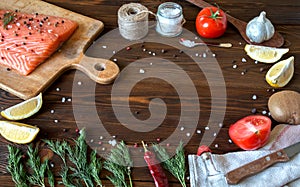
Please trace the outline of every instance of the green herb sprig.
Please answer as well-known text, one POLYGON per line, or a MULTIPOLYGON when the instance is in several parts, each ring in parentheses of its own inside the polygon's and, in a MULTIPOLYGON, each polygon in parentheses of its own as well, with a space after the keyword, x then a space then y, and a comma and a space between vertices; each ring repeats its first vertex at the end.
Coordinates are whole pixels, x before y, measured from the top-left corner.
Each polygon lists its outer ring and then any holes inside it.
POLYGON ((9 153, 7 170, 11 173, 12 177, 12 179, 17 187, 28 187, 27 182, 27 177, 26 172, 23 165, 22 160, 23 155, 21 151, 21 150, 16 147, 9 145, 7 145, 9 153))
POLYGON ((154 144, 153 147, 154 149, 157 153, 158 158, 162 161, 162 166, 167 170, 175 177, 177 178, 183 187, 186 187, 185 177, 186 173, 185 156, 183 145, 183 143, 181 140, 177 148, 176 149, 176 153, 171 159, 165 148, 157 144, 154 144))
POLYGON ((62 179, 61 183, 68 187, 75 187, 82 186, 81 181, 83 181, 86 187, 93 187, 95 181, 96 186, 102 186, 102 183, 100 179, 100 173, 102 169, 102 163, 100 159, 101 158, 97 158, 97 153, 94 149, 89 156, 89 161, 88 156, 87 150, 88 146, 85 140, 86 136, 85 129, 80 130, 80 136, 74 141, 76 145, 72 146, 67 142, 63 141, 44 140, 47 144, 49 148, 61 158, 63 162, 62 171, 61 169, 60 175, 62 179), (72 162, 74 166, 67 166, 67 159, 72 162))
POLYGON ((7 12, 4 14, 3 21, 3 25, 4 29, 12 20, 13 22, 13 20, 15 16, 16 15, 12 12, 7 12))
POLYGON ((28 176, 28 180, 30 184, 39 186, 43 187, 47 186, 45 184, 45 177, 47 172, 48 176, 50 173, 50 177, 48 177, 48 182, 51 187, 54 187, 54 179, 53 175, 50 170, 48 164, 48 160, 46 160, 43 162, 42 163, 38 154, 38 147, 33 148, 33 146, 29 144, 27 152, 28 155, 27 166, 32 169, 32 174, 28 176))
POLYGON ((117 144, 115 148, 111 150, 111 152, 109 156, 104 162, 104 168, 114 174, 111 176, 107 176, 108 179, 112 182, 114 186, 121 187, 126 187, 130 186, 131 187, 133 186, 131 176, 131 167, 133 166, 133 162, 131 158, 129 150, 125 143, 122 140, 121 142, 117 144), (129 180, 129 184, 127 184, 126 179, 127 176, 129 180))

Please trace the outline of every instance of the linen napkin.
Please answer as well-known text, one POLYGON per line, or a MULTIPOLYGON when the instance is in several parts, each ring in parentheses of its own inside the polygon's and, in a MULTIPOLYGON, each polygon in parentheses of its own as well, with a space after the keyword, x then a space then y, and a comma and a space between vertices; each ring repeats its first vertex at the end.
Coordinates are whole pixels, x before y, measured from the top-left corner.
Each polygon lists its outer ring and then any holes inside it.
POLYGON ((300 186, 300 154, 295 155, 292 159, 287 162, 278 163, 252 176, 245 178, 235 185, 230 185, 226 183, 225 174, 230 171, 275 151, 279 149, 284 148, 295 143, 300 142, 300 125, 278 125, 272 130, 269 142, 261 149, 253 151, 241 151, 222 154, 205 153, 200 156, 194 155, 188 155, 188 159, 190 176, 190 181, 191 187, 221 187, 225 186, 232 187, 280 187, 284 186, 293 187, 300 186))

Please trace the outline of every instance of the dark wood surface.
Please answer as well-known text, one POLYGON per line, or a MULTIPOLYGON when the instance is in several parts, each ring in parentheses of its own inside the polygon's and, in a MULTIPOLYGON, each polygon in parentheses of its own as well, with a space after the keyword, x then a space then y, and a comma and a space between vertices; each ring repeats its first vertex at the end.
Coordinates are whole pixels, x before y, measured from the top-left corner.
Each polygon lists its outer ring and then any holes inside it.
MULTIPOLYGON (((264 80, 265 73, 271 65, 262 63, 256 64, 245 53, 243 49, 245 43, 235 28, 229 24, 225 34, 219 39, 202 39, 203 41, 230 42, 234 45, 231 49, 224 49, 211 47, 205 62, 209 75, 214 73, 213 67, 209 64, 212 59, 211 55, 215 53, 217 62, 223 74, 225 89, 215 79, 213 83, 219 94, 225 91, 226 95, 216 94, 213 99, 209 82, 206 78, 205 73, 186 53, 182 53, 175 47, 153 42, 138 43, 131 46, 131 50, 122 49, 112 56, 110 60, 118 59, 117 63, 122 71, 132 62, 149 57, 149 54, 142 51, 143 48, 156 53, 156 57, 165 59, 175 63, 189 76, 198 95, 197 102, 187 95, 182 96, 176 92, 176 87, 164 80, 153 77, 144 79, 133 86, 129 97, 119 96, 112 94, 114 84, 106 85, 97 85, 81 72, 69 71, 65 73, 50 87, 43 94, 43 106, 39 113, 21 122, 39 126, 41 131, 33 143, 41 143, 41 139, 72 139, 78 136, 76 129, 87 125, 88 138, 95 140, 91 147, 97 148, 101 151, 103 146, 107 148, 104 152, 110 149, 109 141, 114 135, 117 140, 123 140, 132 147, 137 142, 140 150, 142 140, 149 143, 156 142, 159 137, 163 145, 168 144, 167 140, 175 131, 181 119, 183 105, 187 104, 185 114, 188 118, 185 123, 193 122, 195 115, 200 115, 195 128, 202 131, 198 134, 187 124, 183 125, 185 129, 179 131, 178 138, 183 137, 187 140, 185 148, 187 154, 195 154, 200 143, 209 145, 214 153, 224 153, 238 151, 238 147, 229 142, 228 127, 237 120, 245 116, 250 115, 253 108, 257 108, 257 113, 268 111, 267 104, 268 98, 275 92, 282 89, 300 91, 299 61, 300 57, 300 5, 298 1, 290 0, 274 0, 254 1, 224 0, 217 2, 219 6, 233 16, 242 20, 247 21, 256 16, 263 10, 267 12, 269 18, 285 39, 284 47, 290 47, 290 52, 283 57, 295 56, 295 73, 291 82, 285 88, 273 90, 264 80), (118 119, 112 106, 112 99, 118 102, 118 107, 127 109, 126 103, 129 102, 130 110, 137 121, 142 121, 159 114, 160 110, 149 112, 150 101, 158 97, 166 103, 155 103, 165 109, 166 115, 162 123, 152 131, 140 132, 128 129, 126 125, 136 129, 139 124, 131 120, 121 124, 120 120, 126 120, 126 116, 118 119), (213 119, 211 128, 206 130, 211 113, 215 112, 220 115, 225 110, 224 120, 220 121, 213 119), (102 145, 98 145, 99 139, 103 132, 96 130, 100 120, 111 137, 103 136, 102 145), (95 107, 97 116, 88 112, 91 107, 95 107), (200 106, 199 111, 192 111, 198 101, 200 106), (212 101, 217 103, 216 111, 212 111, 212 101), (218 123, 224 124, 218 132, 218 123), (237 64, 239 68, 232 68, 233 64, 237 64), (226 106, 219 104, 226 100, 226 106), (257 95, 257 99, 253 100, 252 95, 257 95), (242 58, 246 59, 247 63, 242 63, 242 58), (187 100, 186 103, 181 103, 183 99, 187 100), (79 90, 73 89, 78 87, 83 88, 79 90), (160 53, 163 48, 166 53, 160 53), (189 138, 186 133, 192 133, 189 138), (54 115, 49 111, 55 110, 54 115), (240 74, 246 70, 245 75, 240 74), (206 140, 203 136, 210 137, 206 140), (63 97, 67 100, 62 102, 63 97), (92 93, 90 88, 94 88, 92 93)), ((152 12, 156 12, 158 5, 165 1, 160 0, 124 1, 96 0, 92 1, 84 0, 80 1, 68 0, 46 0, 48 2, 81 14, 103 21, 105 28, 99 37, 103 37, 117 27, 117 10, 123 4, 131 2, 138 2, 144 5, 152 12)), ((6 170, 7 160, 7 145, 11 144, 0 136, 0 180, 1 186, 14 186, 10 176, 6 170)), ((174 1, 183 6, 184 17, 187 21, 184 28, 196 34, 194 24, 199 8, 185 1, 174 1)), ((132 174, 135 186, 155 186, 147 167, 135 167, 132 174)), ((1 110, 18 103, 22 100, 0 89, 0 104, 1 110)), ((96 43, 93 49, 87 51, 87 55, 97 56, 97 50, 102 47, 102 43, 96 43)), ((112 51, 120 45, 116 38, 112 38, 108 46, 112 51)), ((101 175, 105 186, 112 186, 105 176, 109 173, 104 170, 101 175)), ((60 160, 54 156, 51 161, 55 164, 54 171, 59 171, 60 160)), ((180 186, 179 182, 168 173, 168 177, 172 186, 180 186)), ((182 85, 187 81, 178 76, 178 84, 182 85)), ((170 76, 175 72, 171 67, 165 73, 170 76)), ((141 74, 137 68, 136 79, 140 78, 141 74)), ((206 49, 199 47, 199 55, 206 49)), ((121 81, 127 77, 121 76, 117 81, 121 81)), ((25 150, 26 146, 19 146, 25 150)), ((216 1, 207 1, 212 4, 216 1)), ((274 122, 273 127, 278 123, 274 122)), ((123 89, 127 89, 126 84, 123 89)), ((171 142, 170 147, 174 146, 171 142)))

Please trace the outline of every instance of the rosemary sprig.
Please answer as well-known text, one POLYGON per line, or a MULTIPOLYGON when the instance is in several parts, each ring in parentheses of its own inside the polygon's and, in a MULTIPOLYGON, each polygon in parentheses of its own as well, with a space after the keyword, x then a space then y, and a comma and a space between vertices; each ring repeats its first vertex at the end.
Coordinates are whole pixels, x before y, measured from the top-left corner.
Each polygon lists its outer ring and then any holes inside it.
POLYGON ((92 177, 96 183, 97 186, 102 186, 102 183, 99 176, 100 176, 100 172, 102 169, 102 163, 100 159, 98 158, 97 157, 97 151, 95 150, 94 149, 90 155, 90 160, 89 169, 92 177))
POLYGON ((23 163, 21 161, 22 157, 22 153, 21 150, 13 146, 7 145, 9 153, 7 170, 9 171, 16 186, 17 187, 28 187, 27 182, 27 178, 26 171, 25 171, 23 163))
POLYGON ((176 149, 176 155, 174 155, 171 159, 165 148, 157 144, 154 144, 153 146, 154 150, 159 154, 157 154, 158 158, 162 161, 162 166, 167 170, 175 177, 178 179, 183 187, 186 187, 185 177, 186 173, 185 157, 183 145, 182 141, 180 141, 180 143, 176 149))
POLYGON ((15 16, 16 15, 12 12, 7 12, 4 14, 3 21, 3 25, 4 29, 12 20, 13 22, 13 20, 15 16))
MULTIPOLYGON (((78 178, 83 180, 83 181, 87 187, 92 187, 94 186, 93 181, 102 168, 102 166, 97 158, 95 158, 96 155, 97 154, 93 153, 94 158, 90 164, 88 163, 87 146, 86 142, 85 141, 86 134, 84 129, 80 131, 80 135, 77 140, 74 140, 75 144, 75 146, 74 147, 68 146, 66 146, 66 150, 69 160, 76 166, 74 167, 70 167, 70 170, 74 173, 70 176, 78 178), (94 172, 92 168, 96 170, 94 172)), ((98 176, 97 181, 97 185, 102 186, 102 185, 98 176)))
POLYGON ((107 176, 108 179, 112 182, 114 186, 121 187, 126 187, 130 186, 131 187, 133 186, 131 178, 131 167, 133 166, 133 162, 131 158, 129 150, 125 143, 122 140, 121 142, 117 144, 115 148, 111 150, 111 152, 109 156, 104 162, 104 168, 114 174, 111 176, 107 176), (127 176, 129 180, 129 184, 127 184, 126 180, 126 176, 127 176))
POLYGON ((45 140, 42 140, 46 143, 47 143, 48 148, 50 149, 55 153, 62 159, 64 166, 67 166, 66 159, 66 152, 65 147, 69 144, 65 141, 60 142, 62 141, 45 140))
MULTIPOLYGON (((28 167, 32 169, 32 173, 28 178, 28 180, 30 184, 39 186, 43 187, 47 186, 45 184, 45 174, 50 172, 48 164, 48 160, 45 160, 42 164, 38 153, 38 147, 33 148, 32 145, 29 145, 27 150, 28 158, 27 163, 28 167)), ((53 185, 54 187, 54 181, 48 181, 50 185, 53 185)), ((54 180, 54 178, 55 177, 51 176, 47 179, 54 180)))

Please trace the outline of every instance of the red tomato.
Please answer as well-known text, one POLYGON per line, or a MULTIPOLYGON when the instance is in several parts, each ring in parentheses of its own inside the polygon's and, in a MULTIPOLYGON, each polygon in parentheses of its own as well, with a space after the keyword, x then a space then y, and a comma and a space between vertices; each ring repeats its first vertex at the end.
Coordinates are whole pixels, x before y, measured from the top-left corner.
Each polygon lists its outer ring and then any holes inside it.
POLYGON ((216 7, 207 7, 205 8, 204 8, 198 13, 195 24, 196 24, 196 29, 199 35, 205 38, 215 38, 219 37, 224 34, 225 31, 227 27, 227 21, 226 14, 220 9, 216 7))
POLYGON ((268 140, 270 135, 271 129, 271 121, 268 117, 260 115, 252 115, 243 118, 239 120, 235 123, 229 127, 229 135, 232 140, 236 145, 245 150, 254 150, 259 148, 263 146, 268 140))

